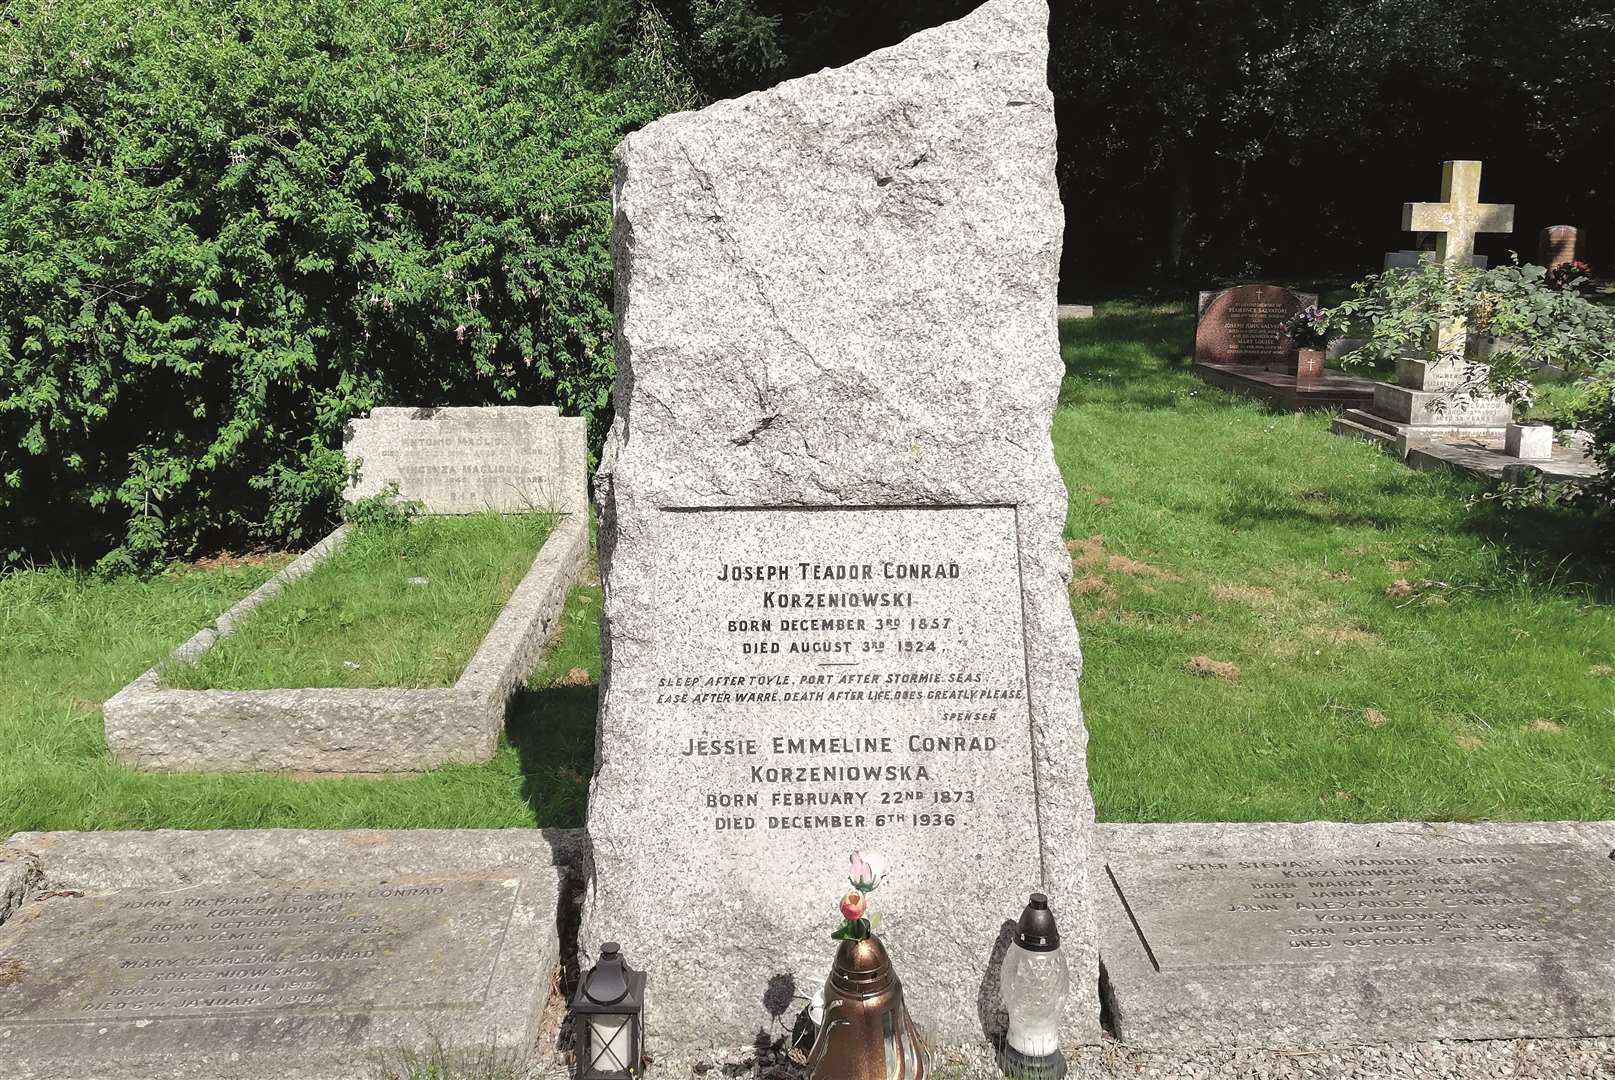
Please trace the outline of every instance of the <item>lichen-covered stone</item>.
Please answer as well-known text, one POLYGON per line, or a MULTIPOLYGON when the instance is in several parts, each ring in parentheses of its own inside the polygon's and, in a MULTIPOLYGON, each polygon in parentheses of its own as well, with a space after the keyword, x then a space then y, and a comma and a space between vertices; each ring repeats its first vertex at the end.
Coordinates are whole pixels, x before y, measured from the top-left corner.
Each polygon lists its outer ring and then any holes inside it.
MULTIPOLYGON (((1055 300, 1063 218, 1055 178, 1055 127, 1047 74, 1047 8, 1043 0, 991 0, 972 14, 849 65, 649 125, 620 147, 616 199, 619 342, 616 447, 602 518, 606 675, 589 824, 595 864, 583 949, 614 937, 651 978, 651 1041, 662 1048, 734 1044, 790 1021, 827 972, 849 848, 874 848, 892 857, 892 878, 873 898, 915 1018, 937 1043, 976 1041, 999 1025, 996 961, 1029 890, 1047 890, 1060 917, 1075 972, 1071 1030, 1079 1039, 1096 1035, 1096 957, 1087 902, 1088 795, 1077 638, 1068 603, 1069 557, 1061 542, 1068 501, 1049 438, 1061 377, 1055 300), (947 713, 934 702, 788 704, 733 709, 699 698, 704 678, 788 675, 794 688, 815 665, 744 652, 751 617, 767 614, 759 589, 723 576, 723 566, 752 560, 785 563, 794 589, 798 564, 882 567, 881 559, 958 562, 958 585, 913 585, 917 615, 945 614, 952 629, 916 635, 939 646, 935 662, 889 655, 866 673, 981 671, 1020 695, 992 715, 947 713), (929 765, 930 781, 759 783, 750 766, 929 765), (928 813, 957 778, 976 798, 944 828, 875 823, 879 798, 917 789, 928 813), (775 796, 833 795, 851 789, 853 822, 796 832, 769 823, 796 814, 775 796), (773 737, 890 737, 891 750, 790 758, 773 737), (913 751, 910 735, 994 733, 994 749, 951 755, 913 751), (708 736, 747 740, 759 745, 702 756, 688 745, 708 736), (695 694, 679 697, 678 679, 696 679, 695 694)), ((845 652, 824 657, 823 671, 854 671, 875 627, 848 626, 845 652)), ((784 636, 775 622, 754 643, 837 645, 840 634, 784 636)))

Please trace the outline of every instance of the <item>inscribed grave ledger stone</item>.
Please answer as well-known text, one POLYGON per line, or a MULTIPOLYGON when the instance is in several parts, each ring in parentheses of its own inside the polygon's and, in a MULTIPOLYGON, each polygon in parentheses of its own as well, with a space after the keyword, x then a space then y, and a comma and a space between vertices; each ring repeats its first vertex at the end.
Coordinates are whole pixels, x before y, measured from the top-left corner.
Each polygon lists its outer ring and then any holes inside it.
POLYGON ((340 832, 287 830, 167 831, 152 832, 18 834, 0 846, 0 867, 23 852, 36 872, 36 896, 0 925, 0 1075, 9 1080, 320 1080, 384 1073, 381 1063, 441 1046, 514 1056, 532 1048, 560 951, 554 913, 558 881, 550 844, 536 830, 340 832))
POLYGON ((1137 1046, 1315 1046, 1335 1043, 1603 1035, 1615 1029, 1615 872, 1608 845, 1566 823, 1411 826, 1405 823, 1354 825, 1316 822, 1304 824, 1105 826, 1100 831, 1107 864, 1098 904, 1113 1021, 1123 1042, 1137 1046))
MULTIPOLYGON (((1091 814, 1077 683, 1080 661, 1067 595, 1070 563, 1061 541, 1068 497, 1051 453, 1050 427, 1062 372, 1054 317, 1061 232, 1044 0, 992 0, 970 15, 850 65, 649 125, 619 148, 616 205, 619 323, 618 454, 603 497, 601 538, 607 671, 588 827, 595 861, 581 942, 615 939, 651 976, 652 1046, 735 1044, 780 1021, 779 988, 808 998, 827 976, 849 850, 881 851, 892 867, 876 905, 915 1019, 938 1042, 978 1041, 997 1021, 996 963, 1029 890, 1048 891, 1060 916, 1079 986, 1098 978, 1086 882, 1091 814)), ((1095 1001, 1073 994, 1072 1037, 1096 1035, 1095 1001)))

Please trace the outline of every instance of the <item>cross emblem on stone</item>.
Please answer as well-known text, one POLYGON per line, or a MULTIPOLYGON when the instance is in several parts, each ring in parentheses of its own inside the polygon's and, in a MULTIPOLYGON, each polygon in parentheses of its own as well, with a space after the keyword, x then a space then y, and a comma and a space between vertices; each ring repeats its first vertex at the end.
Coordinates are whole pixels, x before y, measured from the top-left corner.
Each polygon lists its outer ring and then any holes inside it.
MULTIPOLYGON (((1505 233, 1514 231, 1514 204, 1488 204, 1480 203, 1481 161, 1450 160, 1443 163, 1442 203, 1404 203, 1402 228, 1407 231, 1428 232, 1437 234, 1436 262, 1468 269, 1472 265, 1476 235, 1480 233, 1505 233)), ((1463 320, 1449 320, 1438 326, 1432 333, 1428 346, 1436 358, 1461 359, 1466 351, 1467 328, 1463 320)))
POLYGON ((1473 258, 1476 234, 1482 233, 1506 233, 1514 231, 1514 204, 1486 204, 1480 202, 1482 161, 1451 160, 1443 163, 1442 203, 1404 203, 1402 227, 1405 231, 1437 233, 1436 257, 1439 262, 1456 261, 1462 267, 1470 267, 1473 258))

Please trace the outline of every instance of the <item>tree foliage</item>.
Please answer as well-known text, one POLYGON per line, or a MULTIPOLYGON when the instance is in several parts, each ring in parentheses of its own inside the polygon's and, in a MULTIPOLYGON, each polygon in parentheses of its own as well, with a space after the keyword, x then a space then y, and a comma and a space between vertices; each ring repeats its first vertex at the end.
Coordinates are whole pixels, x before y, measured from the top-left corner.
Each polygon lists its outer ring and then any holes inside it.
POLYGON ((603 423, 614 369, 609 300, 610 151, 626 128, 649 114, 643 96, 599 86, 587 67, 596 47, 548 8, 456 0, 37 0, 0 20, 0 151, 6 158, 0 206, 0 561, 107 553, 107 566, 138 565, 221 538, 297 543, 331 520, 344 475, 340 444, 345 421, 375 404, 553 403, 603 423))
MULTIPOLYGON (((1181 287, 1218 275, 1357 273, 1409 239, 1398 229, 1400 203, 1434 196, 1442 159, 1477 158, 1487 162, 1487 197, 1521 204, 1519 235, 1489 243, 1499 256, 1511 246, 1528 254, 1536 226, 1565 222, 1590 226, 1594 241, 1605 246, 1615 151, 1615 15, 1602 0, 1550 0, 1528 5, 1499 0, 1052 0, 1050 79, 1060 123, 1060 178, 1067 209, 1066 288, 1074 294, 1149 282, 1181 287)), ((644 0, 623 11, 639 22, 670 27, 696 98, 724 97, 847 60, 975 8, 977 0, 644 0)))

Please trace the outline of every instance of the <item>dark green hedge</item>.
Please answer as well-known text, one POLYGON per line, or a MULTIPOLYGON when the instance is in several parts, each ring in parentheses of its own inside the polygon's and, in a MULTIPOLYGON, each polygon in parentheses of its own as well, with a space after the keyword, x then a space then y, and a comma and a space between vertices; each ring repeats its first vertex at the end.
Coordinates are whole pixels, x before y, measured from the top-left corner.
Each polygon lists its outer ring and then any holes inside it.
POLYGON ((339 444, 344 420, 374 404, 550 403, 605 424, 612 373, 609 234, 610 148, 647 113, 644 101, 588 79, 585 33, 539 7, 459 0, 39 0, 0 18, 0 339, 0 562, 100 556, 108 567, 144 565, 215 542, 302 543, 328 522, 344 476, 339 444))

